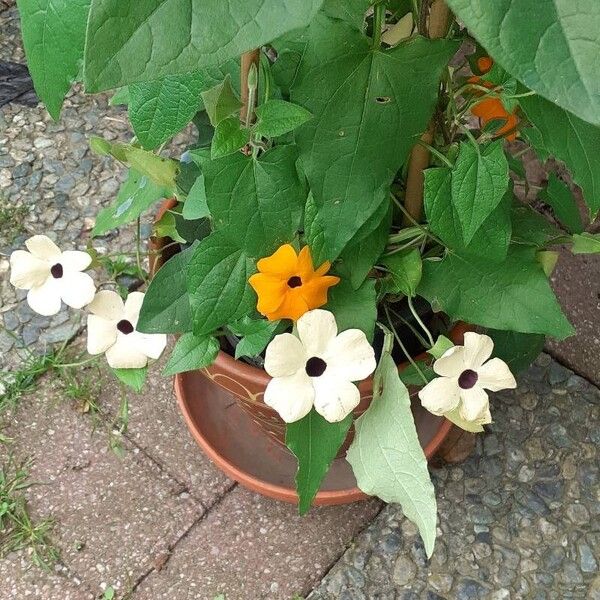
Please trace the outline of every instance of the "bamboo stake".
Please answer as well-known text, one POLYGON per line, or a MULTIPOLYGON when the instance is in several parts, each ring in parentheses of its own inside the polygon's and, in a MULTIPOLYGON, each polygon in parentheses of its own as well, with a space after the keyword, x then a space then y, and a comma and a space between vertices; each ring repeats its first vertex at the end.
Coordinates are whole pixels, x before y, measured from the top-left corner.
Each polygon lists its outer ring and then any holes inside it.
MULTIPOLYGON (((419 221, 421 217, 423 204, 424 182, 423 171, 429 166, 431 157, 428 149, 420 144, 416 144, 411 153, 408 166, 405 199, 405 208, 414 220, 419 221)), ((429 38, 434 39, 442 38, 446 35, 450 18, 450 12, 444 0, 436 0, 431 4, 429 19, 429 38)), ((426 132, 422 135, 421 140, 427 144, 432 146, 436 125, 432 119, 426 132)), ((407 225, 411 222, 406 216, 403 223, 407 225)))

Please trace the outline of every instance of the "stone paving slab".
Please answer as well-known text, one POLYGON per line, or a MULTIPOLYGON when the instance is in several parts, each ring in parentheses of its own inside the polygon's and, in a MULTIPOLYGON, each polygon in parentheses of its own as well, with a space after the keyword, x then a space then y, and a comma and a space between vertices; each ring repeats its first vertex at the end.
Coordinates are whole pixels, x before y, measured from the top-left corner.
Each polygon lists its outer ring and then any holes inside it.
POLYGON ((94 600, 94 593, 86 591, 82 585, 77 585, 62 576, 52 573, 44 573, 42 578, 38 569, 30 569, 30 564, 24 553, 14 553, 4 560, 0 560, 0 600, 24 600, 28 599, 49 600, 55 599, 66 600, 94 600))
MULTIPOLYGON (((226 492, 233 486, 233 482, 213 465, 198 446, 188 431, 177 405, 172 379, 161 375, 160 365, 154 365, 141 394, 129 394, 129 426, 126 436, 137 446, 159 464, 161 468, 186 487, 190 494, 203 503, 205 507, 210 507, 226 492)), ((103 386, 103 405, 108 403, 114 411, 118 409, 119 388, 112 379, 103 386)))
POLYGON ((176 547, 169 561, 160 571, 152 573, 134 593, 132 600, 211 600, 219 594, 224 594, 227 600, 289 600, 296 594, 304 595, 315 585, 354 538, 379 511, 381 504, 373 500, 335 507, 321 507, 313 509, 304 517, 298 516, 296 507, 259 496, 240 487, 236 487, 196 525, 176 547))
POLYGON ((100 427, 94 432, 90 418, 76 412, 53 387, 51 378, 47 378, 39 386, 35 393, 22 403, 10 421, 5 433, 14 440, 10 448, 17 458, 31 457, 34 461, 30 479, 40 484, 29 489, 28 496, 33 516, 52 516, 56 522, 53 538, 61 552, 61 559, 71 573, 97 593, 109 584, 122 591, 132 586, 157 563, 200 517, 205 510, 179 484, 165 474, 137 448, 125 441, 123 458, 119 458, 108 446, 108 432, 100 427))
POLYGON ((552 278, 552 285, 567 315, 577 330, 576 335, 561 342, 548 340, 547 346, 550 352, 563 363, 596 384, 600 386, 600 255, 580 255, 574 256, 567 250, 563 250, 552 278))
MULTIPOLYGON (((172 378, 162 376, 161 371, 167 359, 163 358, 160 362, 151 366, 147 381, 141 394, 129 393, 129 426, 126 436, 137 446, 159 464, 161 468, 186 487, 190 493, 207 507, 211 506, 227 491, 233 486, 233 482, 214 466, 201 450, 191 436, 180 413, 174 393, 172 378)), ((112 375, 107 374, 101 385, 102 391, 101 405, 114 415, 118 411, 121 393, 118 385, 112 375)), ((170 352, 170 347, 165 353, 165 358, 170 352)))
POLYGON ((487 434, 480 436, 475 454, 463 464, 435 471, 439 519, 437 544, 432 559, 427 561, 415 527, 403 517, 397 506, 388 505, 310 596, 309 600, 425 600, 524 599, 533 600, 600 599, 600 463, 598 446, 600 442, 600 390, 558 364, 544 354, 520 380, 519 389, 496 394, 491 403, 495 420, 487 434))

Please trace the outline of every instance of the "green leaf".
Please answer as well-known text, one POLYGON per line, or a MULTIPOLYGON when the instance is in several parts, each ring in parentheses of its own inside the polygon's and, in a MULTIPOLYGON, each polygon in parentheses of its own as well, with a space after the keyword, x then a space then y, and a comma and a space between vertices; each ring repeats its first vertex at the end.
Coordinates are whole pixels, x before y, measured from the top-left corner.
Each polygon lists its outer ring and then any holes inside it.
POLYGON ((99 212, 91 236, 99 236, 124 224, 132 222, 159 200, 168 195, 169 190, 157 185, 146 176, 130 168, 126 181, 122 184, 115 201, 111 206, 104 208, 99 212))
POLYGON ((307 25, 320 7, 322 0, 233 0, 226 2, 219 0, 147 0, 143 2, 127 2, 124 7, 123 0, 93 0, 88 21, 84 75, 87 92, 97 92, 139 81, 151 81, 165 76, 191 72, 199 68, 218 65, 249 50, 259 47, 290 30, 307 25))
POLYGON ((428 353, 436 359, 442 358, 443 354, 455 345, 450 339, 443 335, 439 335, 433 347, 428 350, 428 353))
POLYGON ((330 423, 313 409, 305 417, 293 423, 288 423, 286 427, 286 444, 296 457, 298 461, 298 470, 296 476, 296 488, 299 499, 299 514, 303 515, 309 510, 313 500, 322 482, 346 436, 352 422, 351 414, 340 422, 330 423))
POLYGON ((494 356, 499 358, 506 362, 513 373, 517 373, 528 368, 543 350, 545 341, 545 335, 523 333, 490 329, 486 333, 491 337, 494 342, 494 356))
POLYGON ((210 216, 210 212, 208 207, 205 188, 204 178, 203 174, 200 174, 195 181, 190 190, 184 202, 182 213, 183 218, 187 220, 194 220, 210 216))
POLYGON ((573 239, 572 254, 587 254, 600 253, 600 234, 595 234, 584 232, 585 233, 573 235, 573 239))
POLYGON ((485 221, 498 205, 507 192, 509 183, 509 174, 508 163, 505 157, 501 140, 485 146, 475 147, 470 143, 466 142, 461 143, 458 156, 451 175, 451 192, 452 202, 461 227, 464 243, 468 244, 485 221))
POLYGON ((129 89, 129 117, 135 133, 142 145, 148 149, 156 148, 182 130, 194 117, 203 105, 201 94, 221 79, 225 73, 239 77, 239 62, 231 60, 219 68, 211 68, 178 75, 171 75, 152 81, 132 84, 125 89, 129 89))
POLYGON ((323 5, 322 12, 334 18, 344 20, 351 24, 358 30, 362 30, 365 18, 365 14, 367 10, 372 3, 372 0, 326 0, 323 5))
POLYGON ((270 138, 280 136, 292 131, 312 118, 311 113, 299 105, 288 102, 278 99, 272 99, 257 107, 255 112, 259 120, 255 127, 255 134, 270 138))
POLYGON ((516 247, 510 249, 505 262, 498 264, 474 257, 464 257, 449 255, 442 260, 425 260, 423 266, 423 277, 417 292, 428 300, 436 311, 443 310, 453 320, 460 320, 488 327, 528 333, 539 333, 563 339, 573 334, 574 330, 562 312, 540 264, 536 261, 534 248, 516 247))
MULTIPOLYGON (((582 188, 584 199, 593 217, 600 211, 600 163, 598 159, 600 152, 600 128, 593 126, 536 95, 520 99, 521 106, 534 128, 523 128, 523 133, 543 160, 551 155, 564 162, 572 173, 573 180, 582 188)), ((600 78, 595 79, 600 83, 600 78)))
POLYGON ((371 279, 365 280, 361 286, 355 290, 347 279, 342 279, 339 283, 328 290, 328 300, 326 308, 335 315, 339 332, 353 328, 363 331, 370 343, 373 339, 375 323, 377 318, 377 310, 375 280, 371 279))
POLYGON ((600 7, 596 0, 497 0, 449 0, 448 4, 456 15, 502 67, 535 92, 592 123, 600 124, 600 81, 598 77, 596 60, 600 52, 600 7))
MULTIPOLYGON (((417 370, 412 364, 408 364, 405 368, 401 370, 399 374, 402 382, 407 386, 423 386, 424 382, 423 379, 417 370)), ((421 372, 424 375, 428 382, 437 377, 437 375, 433 370, 433 368, 424 361, 420 360, 421 361, 415 361, 421 372)))
POLYGON ((136 392, 140 394, 146 379, 148 370, 147 366, 142 368, 118 369, 111 369, 113 373, 122 383, 131 388, 136 392))
POLYGON ((511 238, 512 225, 510 215, 512 194, 508 192, 498 205, 484 221, 468 244, 464 243, 459 217, 456 208, 451 199, 451 187, 452 171, 447 168, 431 168, 424 171, 425 181, 425 210, 431 230, 449 248, 462 255, 469 255, 484 256, 492 261, 501 262, 505 259, 511 238))
POLYGON ((393 213, 391 204, 383 202, 381 206, 361 228, 343 251, 336 266, 338 272, 344 277, 349 278, 354 290, 359 288, 385 249, 389 236, 393 213))
POLYGON ((524 205, 515 200, 511 209, 512 231, 512 240, 518 243, 530 245, 538 248, 542 248, 552 240, 561 236, 561 231, 556 228, 552 223, 528 206, 524 205))
POLYGON ((128 105, 130 100, 129 88, 128 86, 124 86, 117 89, 111 98, 109 102, 110 106, 128 105))
POLYGON ((267 151, 257 158, 239 153, 204 163, 203 168, 208 206, 217 229, 235 225, 239 247, 244 249, 248 255, 258 258, 268 255, 283 243, 289 243, 297 233, 307 192, 298 175, 296 167, 297 151, 294 146, 278 146, 267 151))
POLYGON ((237 114, 243 106, 231 84, 231 78, 228 74, 222 82, 207 90, 202 92, 202 99, 211 124, 215 127, 222 121, 233 114, 237 114))
POLYGON ((572 193, 565 183, 560 180, 554 173, 550 173, 547 188, 539 194, 540 198, 551 206, 556 217, 571 233, 580 233, 584 230, 580 213, 572 193))
POLYGON ((167 211, 163 215, 154 225, 154 235, 160 238, 167 238, 180 243, 186 243, 186 240, 179 233, 175 216, 172 212, 167 211))
POLYGON ((322 223, 326 224, 321 247, 313 249, 316 262, 335 259, 362 226, 389 197, 389 186, 395 174, 405 161, 417 135, 425 129, 436 102, 441 72, 456 49, 456 44, 446 40, 428 40, 419 38, 388 51, 373 50, 369 40, 360 32, 342 21, 333 21, 320 33, 329 41, 314 43, 322 49, 322 53, 308 52, 301 63, 291 91, 292 100, 308 109, 315 117, 296 131, 295 138, 322 223), (341 36, 345 43, 335 44, 328 40, 341 36))
POLYGON ((51 116, 55 119, 59 118, 64 97, 79 74, 80 64, 84 50, 86 26, 90 4, 90 0, 18 0, 18 4, 23 42, 27 59, 27 64, 37 94, 44 103, 51 116))
POLYGON ((245 316, 243 319, 229 325, 229 329, 237 336, 242 338, 235 348, 235 358, 238 359, 243 356, 254 357, 259 355, 266 347, 271 340, 280 324, 280 321, 255 320, 245 316))
POLYGON ((220 121, 216 127, 211 146, 211 157, 213 160, 238 152, 241 148, 247 144, 250 138, 250 130, 241 127, 238 117, 229 117, 220 121))
POLYGON ((190 331, 192 326, 189 298, 187 288, 187 271, 189 263, 196 250, 197 244, 177 254, 165 263, 154 276, 145 294, 138 322, 136 327, 138 331, 145 333, 180 333, 190 331))
POLYGON ((399 376, 397 368, 388 351, 382 355, 375 377, 373 401, 367 411, 355 421, 355 438, 347 454, 347 459, 352 466, 359 488, 367 494, 377 496, 386 502, 399 502, 406 517, 416 524, 423 539, 427 556, 432 554, 436 536, 437 510, 434 489, 429 476, 426 459, 420 444, 411 411, 409 393, 399 376))
POLYGON ((416 249, 412 249, 399 252, 386 256, 381 260, 381 264, 387 269, 389 275, 386 281, 385 290, 389 293, 399 294, 400 293, 410 297, 414 297, 422 275, 422 263, 420 251, 416 249))
POLYGON ((219 351, 219 341, 213 336, 209 335, 197 336, 192 333, 187 333, 179 338, 162 375, 169 376, 179 373, 204 368, 211 365, 216 358, 219 351))
POLYGON ((249 314, 256 304, 256 296, 248 283, 248 279, 255 271, 255 264, 239 246, 239 231, 228 231, 224 229, 213 233, 199 243, 188 266, 188 289, 190 296, 194 325, 194 332, 197 336, 209 333, 226 324, 249 314))
POLYGON ((541 250, 536 253, 536 259, 540 264, 547 278, 550 278, 556 266, 559 257, 559 253, 556 251, 545 250, 541 250))
POLYGON ((101 155, 110 155, 119 161, 127 165, 141 174, 146 176, 156 184, 174 192, 176 188, 176 179, 179 172, 178 163, 173 160, 161 157, 153 153, 132 145, 118 142, 113 143, 93 135, 90 139, 90 146, 93 151, 101 155))

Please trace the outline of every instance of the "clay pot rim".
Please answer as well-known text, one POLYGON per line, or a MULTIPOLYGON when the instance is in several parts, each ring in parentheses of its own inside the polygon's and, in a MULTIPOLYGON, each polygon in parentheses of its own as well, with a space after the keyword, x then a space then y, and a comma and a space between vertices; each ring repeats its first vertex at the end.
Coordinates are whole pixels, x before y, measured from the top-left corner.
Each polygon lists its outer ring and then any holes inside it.
MULTIPOLYGON (((243 381, 251 381, 262 387, 266 387, 271 379, 265 370, 251 365, 241 360, 237 360, 225 351, 220 350, 213 365, 217 367, 229 376, 233 376, 243 381)), ((449 333, 450 339, 456 344, 461 343, 465 332, 470 329, 468 325, 462 322, 457 322, 449 333)), ((373 374, 366 379, 357 384, 362 396, 366 394, 372 394, 373 390, 373 374)), ((407 361, 397 364, 399 372, 405 369, 411 364, 407 361)), ((425 351, 414 357, 415 361, 424 359, 428 356, 425 351)))

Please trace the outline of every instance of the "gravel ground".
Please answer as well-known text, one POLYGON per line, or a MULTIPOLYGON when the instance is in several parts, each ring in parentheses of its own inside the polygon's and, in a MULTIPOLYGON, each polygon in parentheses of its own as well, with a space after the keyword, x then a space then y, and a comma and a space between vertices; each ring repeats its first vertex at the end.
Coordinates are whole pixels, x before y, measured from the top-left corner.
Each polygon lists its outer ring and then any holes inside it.
POLYGON ((477 452, 463 464, 435 471, 441 533, 432 558, 428 563, 415 527, 405 519, 397 506, 388 505, 334 567, 308 600, 370 600, 507 599, 558 600, 574 598, 600 600, 600 499, 599 494, 600 390, 554 361, 547 355, 542 355, 534 366, 521 378, 517 390, 495 394, 492 413, 496 419, 487 434, 479 437, 477 452))
MULTIPOLYGON (((54 239, 64 249, 85 249, 95 217, 100 209, 113 201, 126 172, 113 160, 93 154, 88 146, 88 136, 97 135, 110 140, 126 141, 131 138, 125 107, 110 107, 107 95, 86 96, 76 88, 66 101, 59 121, 54 123, 41 104, 35 107, 11 103, 0 108, 0 326, 0 369, 14 369, 29 351, 43 352, 52 344, 70 338, 79 330, 84 313, 65 308, 53 318, 43 317, 32 312, 24 300, 27 292, 15 290, 8 282, 9 256, 12 251, 23 247, 23 241, 32 235, 43 233, 54 239)), ((0 60, 24 64, 25 59, 20 39, 18 12, 14 6, 3 9, 0 3, 0 60)), ((134 228, 126 227, 121 230, 96 239, 93 244, 95 248, 112 254, 133 249, 134 228)), ((177 154, 185 140, 185 135, 180 135, 170 147, 177 154)), ((144 222, 142 235, 149 235, 151 219, 149 215, 144 222)))

